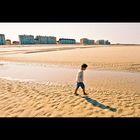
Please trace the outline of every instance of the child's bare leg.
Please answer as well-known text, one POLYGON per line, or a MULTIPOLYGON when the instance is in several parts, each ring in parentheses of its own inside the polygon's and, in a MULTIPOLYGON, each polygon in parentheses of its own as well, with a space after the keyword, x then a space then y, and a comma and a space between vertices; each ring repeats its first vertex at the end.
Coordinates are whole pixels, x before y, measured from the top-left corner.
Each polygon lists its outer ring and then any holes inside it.
POLYGON ((78 88, 76 88, 74 94, 77 95, 78 95, 77 92, 78 88))
POLYGON ((83 94, 86 95, 88 94, 85 92, 85 86, 83 89, 83 94))

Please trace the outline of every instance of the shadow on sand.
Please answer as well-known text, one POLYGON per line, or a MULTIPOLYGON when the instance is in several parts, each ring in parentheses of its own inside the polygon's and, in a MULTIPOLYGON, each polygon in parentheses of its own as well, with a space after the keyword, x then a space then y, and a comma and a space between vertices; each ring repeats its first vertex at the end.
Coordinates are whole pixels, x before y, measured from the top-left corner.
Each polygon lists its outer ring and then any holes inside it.
POLYGON ((85 98, 86 101, 90 103, 94 106, 100 107, 102 109, 107 109, 113 112, 116 112, 118 110, 116 108, 112 108, 103 104, 100 103, 95 100, 94 100, 87 96, 83 96, 79 95, 80 97, 85 98))

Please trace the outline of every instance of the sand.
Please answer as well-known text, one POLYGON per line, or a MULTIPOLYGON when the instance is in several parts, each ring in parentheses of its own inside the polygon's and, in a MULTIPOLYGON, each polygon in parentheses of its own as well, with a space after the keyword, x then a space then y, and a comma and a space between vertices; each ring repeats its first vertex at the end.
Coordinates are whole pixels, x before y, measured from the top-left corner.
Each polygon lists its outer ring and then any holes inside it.
MULTIPOLYGON (((108 78, 104 81, 99 81, 92 87, 87 86, 86 90, 89 96, 83 96, 81 89, 78 91, 79 95, 78 97, 73 94, 74 86, 70 84, 46 83, 25 82, 21 81, 12 80, 8 80, 0 78, 0 117, 140 117, 140 96, 139 81, 136 85, 134 80, 132 86, 130 86, 130 83, 122 78, 119 82, 111 82, 108 78), (116 88, 113 86, 116 85, 116 88)), ((14 61, 32 63, 46 63, 66 65, 66 66, 75 67, 84 62, 89 64, 89 68, 104 69, 109 69, 113 70, 139 72, 140 70, 140 47, 131 46, 127 47, 127 46, 112 47, 110 46, 105 48, 103 47, 85 48, 88 46, 80 46, 75 49, 74 46, 70 46, 69 50, 57 50, 57 47, 53 46, 54 48, 50 51, 42 46, 42 48, 36 47, 32 47, 29 51, 28 47, 22 48, 0 48, 0 61, 14 61), (11 53, 10 49, 13 49, 13 52, 11 53), (35 52, 40 50, 42 52, 35 52)), ((67 46, 63 46, 64 48, 67 46)))
POLYGON ((69 85, 61 85, 52 83, 44 84, 35 83, 29 82, 25 82, 13 81, 1 79, 0 82, 1 87, 0 90, 0 116, 3 117, 140 117, 140 98, 139 93, 129 89, 121 90, 116 90, 107 88, 105 89, 101 89, 97 87, 95 88, 88 88, 87 91, 90 94, 87 96, 83 96, 81 90, 78 90, 79 96, 73 95, 73 86, 69 85))
POLYGON ((121 70, 125 70, 129 71, 140 72, 140 46, 120 46, 122 45, 115 46, 111 46, 111 45, 107 47, 97 46, 87 45, 89 46, 77 45, 78 46, 70 45, 67 46, 65 45, 60 46, 55 45, 53 46, 45 46, 29 47, 21 48, 23 47, 17 48, 11 48, 9 49, 11 54, 10 55, 7 48, 2 49, 1 47, 0 52, 0 60, 13 61, 33 63, 49 63, 66 65, 71 66, 78 66, 82 63, 84 62, 89 64, 89 68, 100 69, 121 70))

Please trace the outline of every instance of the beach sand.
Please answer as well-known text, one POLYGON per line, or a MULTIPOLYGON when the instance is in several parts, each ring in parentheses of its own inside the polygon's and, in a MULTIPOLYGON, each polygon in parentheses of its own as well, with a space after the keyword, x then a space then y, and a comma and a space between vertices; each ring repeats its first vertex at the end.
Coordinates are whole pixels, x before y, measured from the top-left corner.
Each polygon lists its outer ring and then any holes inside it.
POLYGON ((140 98, 139 93, 133 90, 128 89, 122 90, 118 90, 107 88, 97 88, 99 87, 87 88, 88 96, 83 96, 81 90, 78 90, 79 96, 75 96, 73 93, 73 86, 69 85, 61 85, 53 83, 43 84, 29 82, 25 82, 13 81, 1 79, 0 82, 1 87, 0 90, 0 116, 3 117, 140 117, 140 98))
MULTIPOLYGON (((76 96, 73 94, 74 90, 74 86, 70 84, 46 83, 25 82, 21 81, 12 80, 8 80, 0 78, 0 117, 140 117, 140 88, 138 82, 133 81, 135 86, 130 86, 129 81, 125 80, 122 77, 121 81, 113 83, 108 78, 104 81, 99 81, 92 87, 87 87, 88 96, 83 96, 81 89, 78 90, 79 96, 76 96), (113 87, 116 85, 116 88, 113 87)), ((0 61, 12 61, 34 63, 41 63, 58 64, 73 67, 79 67, 83 62, 88 64, 90 69, 109 69, 113 70, 139 72, 140 70, 140 47, 136 46, 120 46, 98 47, 90 48, 85 48, 88 46, 83 46, 77 45, 76 49, 70 46, 69 50, 59 50, 57 47, 53 46, 52 50, 48 52, 48 49, 43 46, 41 48, 37 47, 33 47, 28 50, 28 47, 22 48, 0 48, 0 61)))
POLYGON ((76 66, 76 67, 80 65, 84 62, 88 64, 89 64, 89 68, 100 69, 121 70, 125 70, 129 71, 140 72, 140 46, 120 46, 122 45, 115 46, 111 46, 111 45, 104 47, 100 46, 100 45, 96 46, 88 45, 89 46, 77 45, 67 45, 69 46, 64 45, 60 46, 61 45, 51 45, 53 46, 47 45, 49 46, 26 47, 10 48, 6 48, 0 49, 0 60, 24 62, 29 63, 49 63, 72 66, 76 66))

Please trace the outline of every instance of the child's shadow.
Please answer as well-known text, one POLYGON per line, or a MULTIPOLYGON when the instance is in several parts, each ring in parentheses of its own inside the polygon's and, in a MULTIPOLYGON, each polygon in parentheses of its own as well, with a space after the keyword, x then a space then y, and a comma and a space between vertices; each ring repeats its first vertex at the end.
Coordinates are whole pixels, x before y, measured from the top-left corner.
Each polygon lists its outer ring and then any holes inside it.
POLYGON ((116 108, 112 108, 110 107, 100 103, 95 100, 94 100, 87 96, 83 96, 79 95, 80 96, 83 98, 85 98, 85 100, 92 104, 94 106, 100 107, 102 109, 107 109, 113 112, 116 112, 118 110, 116 108))

